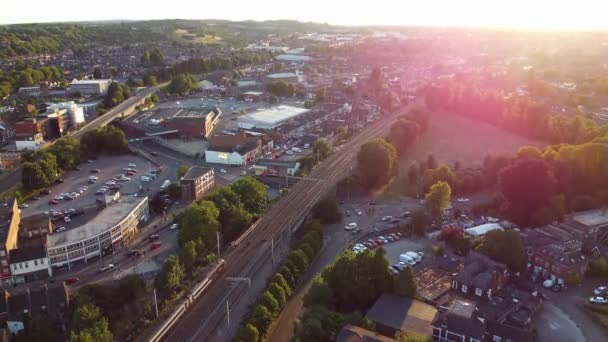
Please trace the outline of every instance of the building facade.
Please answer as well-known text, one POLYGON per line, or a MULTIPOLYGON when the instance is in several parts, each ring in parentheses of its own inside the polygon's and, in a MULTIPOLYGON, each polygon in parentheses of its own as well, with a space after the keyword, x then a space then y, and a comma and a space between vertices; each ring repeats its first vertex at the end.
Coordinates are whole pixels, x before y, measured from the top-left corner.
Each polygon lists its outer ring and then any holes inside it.
POLYGON ((0 208, 0 283, 10 279, 11 276, 9 262, 9 251, 17 247, 18 232, 21 218, 20 213, 16 199, 12 199, 6 207, 0 208))
POLYGON ((588 259, 583 256, 582 251, 583 242, 576 240, 555 243, 544 246, 538 249, 528 249, 528 266, 530 271, 543 279, 549 278, 557 282, 557 284, 565 284, 568 279, 577 283, 581 283, 588 266, 588 259))
POLYGON ((180 181, 182 196, 182 201, 189 202, 199 199, 214 188, 215 184, 215 176, 213 168, 193 167, 182 177, 180 181))
POLYGON ((73 80, 70 85, 69 91, 73 93, 79 92, 83 95, 87 96, 98 95, 102 95, 106 94, 110 84, 112 83, 112 79, 101 79, 97 80, 73 80))
POLYGON ((464 267, 452 280, 452 288, 457 291, 464 294, 469 295, 488 300, 492 298, 499 291, 506 286, 509 278, 509 273, 506 265, 495 261, 486 256, 476 252, 470 252, 467 256, 464 267))
POLYGON ((65 232, 49 235, 47 242, 47 249, 51 267, 61 267, 66 266, 70 268, 73 262, 87 262, 88 259, 99 256, 105 251, 111 251, 114 247, 131 239, 138 230, 139 223, 147 220, 149 216, 147 197, 130 197, 112 204, 107 207, 92 220, 84 225, 65 232))
POLYGON ((9 252, 10 258, 10 266, 13 283, 18 284, 38 280, 45 280, 52 276, 52 272, 46 250, 44 245, 41 244, 37 246, 14 249, 9 252))

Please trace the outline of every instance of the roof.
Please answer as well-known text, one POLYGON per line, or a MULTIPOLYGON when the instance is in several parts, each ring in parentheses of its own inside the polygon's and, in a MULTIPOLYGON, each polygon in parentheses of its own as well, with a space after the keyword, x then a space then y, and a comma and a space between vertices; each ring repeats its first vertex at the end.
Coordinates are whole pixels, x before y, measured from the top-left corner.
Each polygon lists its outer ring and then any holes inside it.
POLYGON ((264 128, 271 128, 298 116, 309 112, 309 109, 289 106, 282 105, 257 111, 251 114, 246 115, 239 117, 239 125, 241 128, 250 129, 255 127, 264 128))
POLYGON ((243 93, 240 95, 245 95, 260 96, 264 94, 263 92, 255 91, 248 91, 243 93))
POLYGON ((212 107, 214 108, 209 108, 202 110, 180 110, 172 117, 168 119, 187 118, 205 118, 209 115, 218 115, 220 112, 218 108, 216 107, 212 107))
POLYGON ((446 324, 448 330, 481 340, 485 332, 485 325, 483 321, 473 316, 474 315, 476 307, 474 303, 466 300, 455 300, 450 305, 447 311, 441 313, 436 316, 433 325, 439 327, 446 324))
POLYGON ((24 310, 28 310, 31 314, 42 313, 46 313, 52 318, 57 317, 59 310, 65 310, 69 303, 69 296, 67 291, 63 286, 49 288, 45 285, 37 288, 26 288, 25 292, 15 293, 11 292, 9 295, 8 307, 9 315, 9 320, 22 321, 24 310))
POLYGON ((509 339, 513 341, 522 342, 530 342, 534 340, 533 335, 531 332, 518 328, 508 325, 502 324, 496 321, 492 320, 487 320, 486 324, 487 332, 491 335, 495 336, 499 336, 504 339, 509 339))
POLYGON ((47 244, 48 248, 53 248, 76 242, 93 237, 104 232, 110 228, 115 226, 124 219, 140 204, 144 201, 147 201, 147 197, 136 197, 126 196, 121 198, 117 201, 105 208, 92 219, 83 225, 69 230, 65 232, 50 234, 47 238, 47 244))
POLYGON ((476 283, 485 286, 479 286, 479 288, 488 289, 492 277, 490 273, 496 270, 502 271, 507 269, 506 265, 493 260, 487 256, 477 252, 470 252, 465 259, 465 266, 454 278, 456 281, 474 285, 476 283), (487 274, 481 277, 478 276, 484 273, 490 274, 490 280, 489 282, 487 274))
POLYGON ((107 83, 112 81, 112 79, 95 79, 93 80, 73 80, 71 83, 71 85, 78 84, 96 84, 107 83))
POLYGON ((214 170, 212 169, 214 168, 202 167, 191 167, 188 171, 182 178, 182 180, 187 180, 196 179, 201 177, 214 170))
POLYGON ((347 325, 341 329, 336 338, 336 342, 397 342, 398 340, 384 336, 372 331, 356 326, 351 325, 347 325))
POLYGON ((437 312, 435 307, 413 299, 399 296, 392 294, 383 294, 366 314, 366 318, 376 323, 401 331, 409 331, 425 335, 432 335, 432 328, 431 324, 437 312))
POLYGON ((578 222, 587 226, 594 226, 608 224, 608 210, 602 209, 597 209, 578 213, 573 216, 573 219, 578 222))
POLYGON ((298 75, 294 73, 287 72, 285 73, 280 73, 268 74, 267 77, 270 78, 277 79, 284 78, 297 77, 298 75))
POLYGON ((312 58, 308 56, 297 55, 287 54, 283 54, 275 57, 277 60, 294 61, 310 61, 312 58))
POLYGON ((469 228, 464 230, 465 232, 466 233, 472 236, 480 236, 484 235, 489 232, 495 230, 503 230, 502 226, 500 224, 496 223, 488 223, 469 228))
POLYGON ((32 247, 24 247, 12 250, 9 251, 10 263, 12 264, 27 261, 46 258, 46 251, 44 245, 40 244, 40 245, 32 247))
POLYGON ((13 218, 13 209, 16 208, 16 198, 11 199, 6 201, 7 207, 0 206, 0 243, 3 244, 5 243, 9 232, 10 224, 13 218))
POLYGON ((287 161, 282 160, 260 159, 255 164, 255 165, 262 166, 271 166, 278 167, 291 168, 295 168, 299 162, 295 160, 287 161))

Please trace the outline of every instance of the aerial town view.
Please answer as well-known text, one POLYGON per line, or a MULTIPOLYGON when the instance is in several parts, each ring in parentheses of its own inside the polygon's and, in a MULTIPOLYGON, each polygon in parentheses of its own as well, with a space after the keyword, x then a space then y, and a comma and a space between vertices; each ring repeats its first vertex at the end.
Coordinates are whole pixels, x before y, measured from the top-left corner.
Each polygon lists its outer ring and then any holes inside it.
POLYGON ((432 0, 420 2, 381 0, 371 3, 311 0, 298 5, 270 0, 217 3, 179 0, 170 3, 41 1, 27 3, 5 0, 0 15, 0 289, 0 342, 225 342, 608 342, 608 37, 607 4, 593 0, 566 1, 432 0))

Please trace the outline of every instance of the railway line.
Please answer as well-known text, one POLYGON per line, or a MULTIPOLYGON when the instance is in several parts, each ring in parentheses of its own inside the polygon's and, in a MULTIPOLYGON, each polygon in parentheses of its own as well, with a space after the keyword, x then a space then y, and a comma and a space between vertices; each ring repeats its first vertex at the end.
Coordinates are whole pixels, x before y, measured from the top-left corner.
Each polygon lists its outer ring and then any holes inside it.
MULTIPOLYGON (((264 216, 257 224, 253 231, 236 246, 230 248, 223 257, 226 261, 225 270, 223 277, 253 277, 266 263, 270 256, 270 240, 282 236, 302 221, 315 203, 324 196, 339 181, 348 174, 350 167, 355 161, 360 146, 369 141, 382 135, 395 120, 397 116, 393 115, 377 122, 366 128, 354 137, 312 171, 308 179, 303 179, 294 184, 283 198, 268 210, 264 216)), ((166 336, 165 341, 209 341, 214 332, 225 318, 225 302, 235 303, 244 295, 247 289, 243 284, 237 284, 227 287, 225 279, 220 279, 210 286, 206 293, 174 327, 166 336)))

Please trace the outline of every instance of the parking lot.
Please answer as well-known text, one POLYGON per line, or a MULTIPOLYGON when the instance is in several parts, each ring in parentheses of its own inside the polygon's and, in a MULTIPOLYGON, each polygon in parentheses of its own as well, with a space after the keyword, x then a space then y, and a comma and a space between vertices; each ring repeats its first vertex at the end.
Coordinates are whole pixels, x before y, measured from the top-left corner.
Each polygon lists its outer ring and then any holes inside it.
POLYGON ((84 210, 82 217, 79 216, 70 222, 65 224, 68 228, 82 224, 84 219, 92 217, 98 204, 96 200, 105 200, 104 196, 111 193, 111 191, 101 194, 95 194, 107 182, 120 175, 125 175, 122 181, 115 181, 120 187, 121 195, 132 195, 141 190, 147 194, 157 189, 164 181, 166 177, 175 178, 175 175, 166 175, 162 173, 155 179, 148 183, 142 183, 139 177, 152 170, 156 170, 155 166, 144 159, 134 155, 124 155, 122 156, 102 156, 89 162, 86 161, 78 166, 80 170, 68 171, 63 177, 63 183, 57 183, 50 187, 51 193, 47 195, 41 195, 38 200, 31 200, 27 203, 29 207, 22 209, 22 215, 28 216, 52 210, 59 212, 73 209, 79 213, 84 210), (84 186, 88 187, 75 198, 64 197, 60 199, 61 194, 72 194, 84 186), (124 170, 130 164, 134 164, 137 171, 133 176, 127 176, 124 170), (89 182, 91 176, 98 177, 98 181, 93 184, 89 182))

